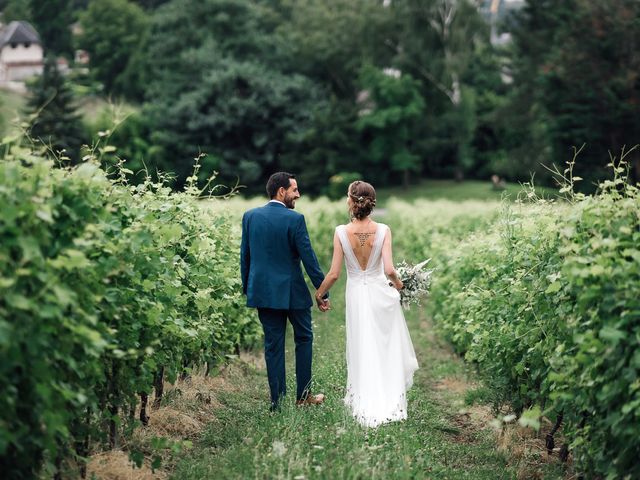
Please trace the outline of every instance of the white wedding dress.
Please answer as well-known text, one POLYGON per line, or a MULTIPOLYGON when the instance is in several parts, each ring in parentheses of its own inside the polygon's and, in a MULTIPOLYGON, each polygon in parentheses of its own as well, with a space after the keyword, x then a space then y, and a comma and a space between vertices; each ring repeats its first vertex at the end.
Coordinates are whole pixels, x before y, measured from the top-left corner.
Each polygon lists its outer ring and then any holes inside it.
POLYGON ((412 386, 414 373, 418 365, 400 302, 400 295, 385 276, 382 258, 382 246, 388 226, 378 223, 371 252, 366 268, 362 269, 351 246, 345 225, 337 226, 336 231, 343 249, 347 272, 346 297, 346 333, 347 389, 344 401, 354 416, 363 426, 374 427, 392 421, 407 419, 407 404, 406 391, 412 386))

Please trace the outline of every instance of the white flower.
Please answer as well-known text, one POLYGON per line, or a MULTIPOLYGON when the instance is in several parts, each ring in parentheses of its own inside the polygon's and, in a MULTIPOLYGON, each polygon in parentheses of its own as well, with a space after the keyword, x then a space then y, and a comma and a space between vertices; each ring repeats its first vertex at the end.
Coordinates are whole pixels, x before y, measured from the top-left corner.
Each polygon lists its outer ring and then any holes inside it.
POLYGON ((272 447, 273 455, 277 457, 281 457, 282 456, 286 453, 287 449, 285 445, 282 441, 276 440, 272 443, 272 447))

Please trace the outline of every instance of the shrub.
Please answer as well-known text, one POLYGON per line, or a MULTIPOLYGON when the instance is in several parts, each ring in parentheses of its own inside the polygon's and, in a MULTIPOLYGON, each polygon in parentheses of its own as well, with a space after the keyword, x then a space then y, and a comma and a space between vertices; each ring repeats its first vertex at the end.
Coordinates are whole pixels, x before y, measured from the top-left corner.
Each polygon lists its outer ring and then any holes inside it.
POLYGON ((87 436, 116 443, 121 424, 135 424, 132 413, 140 394, 147 395, 163 376, 172 381, 193 364, 219 362, 239 344, 254 343, 258 337, 258 324, 243 306, 237 271, 239 245, 227 218, 210 214, 199 207, 197 197, 201 193, 191 181, 185 192, 175 193, 163 184, 147 181, 135 186, 127 185, 123 175, 112 180, 92 160, 70 169, 54 168, 53 162, 29 150, 12 147, 0 164, 0 357, 0 468, 10 479, 34 476, 44 463, 57 463, 66 456, 85 456, 87 436))
POLYGON ((541 408, 547 415, 563 414, 565 432, 575 456, 577 468, 592 476, 604 475, 608 478, 640 478, 640 467, 636 460, 640 445, 640 356, 638 348, 640 335, 640 199, 639 190, 618 177, 605 182, 596 196, 577 196, 572 203, 558 204, 543 202, 525 207, 505 208, 497 222, 483 233, 476 233, 448 251, 434 283, 431 303, 435 321, 459 351, 470 361, 475 362, 493 387, 503 389, 498 398, 509 398, 517 414, 541 408))

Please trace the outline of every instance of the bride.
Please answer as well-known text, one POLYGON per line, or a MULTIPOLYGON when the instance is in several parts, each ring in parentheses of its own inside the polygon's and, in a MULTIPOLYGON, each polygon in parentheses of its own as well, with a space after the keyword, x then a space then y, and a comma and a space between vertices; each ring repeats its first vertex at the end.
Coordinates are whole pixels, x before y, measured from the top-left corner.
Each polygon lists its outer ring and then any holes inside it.
POLYGON ((352 219, 350 224, 335 227, 332 267, 315 294, 320 300, 339 278, 344 257, 347 271, 346 298, 346 333, 347 389, 344 401, 351 410, 353 415, 363 426, 374 427, 387 422, 407 419, 406 390, 412 386, 414 371, 419 368, 401 307, 399 291, 403 286, 393 267, 391 232, 388 226, 372 221, 370 215, 376 202, 376 195, 373 186, 363 181, 357 181, 349 184, 347 205, 352 219))

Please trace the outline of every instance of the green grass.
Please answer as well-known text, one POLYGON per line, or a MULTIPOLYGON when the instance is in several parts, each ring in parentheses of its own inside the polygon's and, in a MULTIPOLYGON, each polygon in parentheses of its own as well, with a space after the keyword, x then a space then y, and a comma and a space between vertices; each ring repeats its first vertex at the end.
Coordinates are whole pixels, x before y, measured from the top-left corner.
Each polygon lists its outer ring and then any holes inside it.
MULTIPOLYGON (((522 185, 509 182, 504 190, 494 190, 490 181, 469 180, 458 182, 451 180, 423 180, 407 189, 400 187, 387 187, 376 189, 378 199, 383 204, 393 197, 407 201, 412 201, 416 199, 427 199, 431 200, 442 199, 457 201, 472 200, 499 200, 504 197, 513 200, 517 199, 518 195, 522 190, 522 185)), ((539 195, 550 196, 555 196, 557 192, 553 189, 535 187, 539 195)))
MULTIPOLYGON (((263 369, 246 366, 233 381, 233 390, 216 394, 223 406, 213 411, 211 423, 194 447, 178 463, 172 478, 183 480, 209 478, 233 479, 262 478, 303 479, 393 479, 425 478, 516 479, 517 467, 510 464, 506 454, 497 451, 493 430, 488 425, 469 422, 464 413, 465 393, 435 388, 445 379, 468 382, 471 373, 437 336, 421 310, 414 309, 406 314, 420 366, 409 394, 409 418, 405 422, 389 424, 375 429, 364 429, 353 420, 342 404, 346 376, 343 278, 332 290, 333 309, 326 315, 314 311, 314 391, 326 393, 328 399, 323 406, 300 409, 293 406, 293 398, 288 398, 282 412, 274 414, 267 413, 268 395, 266 373, 263 369)), ((288 392, 294 391, 293 344, 290 327, 287 344, 288 392)), ((558 466, 545 467, 544 478, 563 478, 558 466)))
MULTIPOLYGON (((140 108, 130 103, 116 102, 112 102, 103 97, 94 95, 77 96, 77 104, 79 112, 85 122, 90 125, 96 123, 103 115, 108 114, 108 118, 117 118, 121 119, 138 110, 140 108)), ((27 95, 15 92, 0 89, 0 135, 5 136, 10 135, 18 131, 17 127, 18 119, 24 120, 24 113, 27 100, 27 95)))
MULTIPOLYGON (((400 187, 384 187, 376 188, 377 204, 378 208, 385 208, 392 199, 404 201, 410 204, 417 200, 439 201, 444 200, 454 202, 476 201, 483 202, 500 202, 503 198, 512 201, 527 197, 524 188, 520 184, 508 183, 504 190, 494 190, 489 181, 485 182, 474 180, 459 182, 452 180, 422 180, 417 185, 412 185, 407 189, 400 187)), ((244 205, 248 208, 264 204, 266 200, 265 196, 247 197, 241 195, 236 198, 236 205, 244 205)), ((537 197, 552 198, 557 198, 557 190, 546 187, 535 187, 537 197)), ((309 200, 306 196, 299 201, 300 208, 309 200)), ((345 203, 341 198, 338 203, 345 203)), ((225 209, 228 204, 224 203, 225 209)))
POLYGON ((26 102, 26 96, 22 94, 10 91, 0 89, 0 135, 4 137, 17 131, 17 127, 18 117, 22 118, 24 113, 24 109, 26 102))
POLYGON ((136 112, 140 107, 134 105, 126 102, 116 101, 111 101, 101 96, 87 95, 79 99, 79 109, 84 121, 90 125, 95 123, 105 115, 109 118, 120 119, 124 118, 130 114, 136 112))

